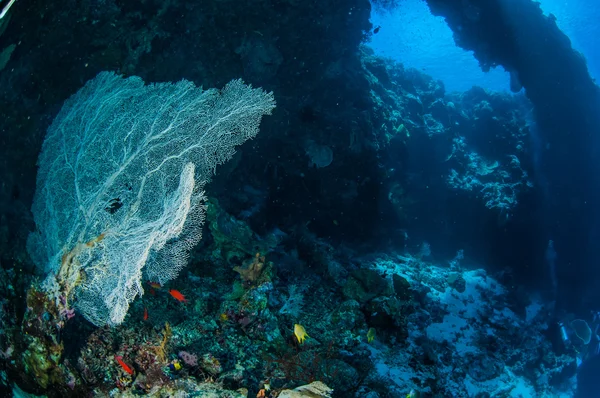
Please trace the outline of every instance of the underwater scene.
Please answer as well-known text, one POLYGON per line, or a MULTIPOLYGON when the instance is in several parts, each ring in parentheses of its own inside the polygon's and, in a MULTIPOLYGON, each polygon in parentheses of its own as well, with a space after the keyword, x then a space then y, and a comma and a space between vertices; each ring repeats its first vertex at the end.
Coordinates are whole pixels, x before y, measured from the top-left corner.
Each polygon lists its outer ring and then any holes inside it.
POLYGON ((0 397, 413 398, 600 398, 600 88, 600 4, 593 0, 17 0, 0 1, 0 397))

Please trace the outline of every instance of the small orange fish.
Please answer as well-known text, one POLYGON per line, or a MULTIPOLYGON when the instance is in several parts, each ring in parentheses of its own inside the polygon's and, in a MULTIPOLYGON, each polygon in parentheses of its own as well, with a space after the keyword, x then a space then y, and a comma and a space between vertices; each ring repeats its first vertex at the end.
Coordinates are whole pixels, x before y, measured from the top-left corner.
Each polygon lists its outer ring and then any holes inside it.
POLYGON ((148 311, 146 307, 144 309, 143 320, 146 321, 148 320, 148 311))
POLYGON ((152 288, 156 289, 160 289, 162 287, 160 283, 156 282, 148 281, 148 283, 152 288))
POLYGON ((134 373, 133 369, 130 367, 123 361, 121 356, 115 356, 115 360, 117 361, 124 371, 131 375, 135 374, 134 373))
POLYGON ((169 292, 171 295, 173 297, 179 301, 185 303, 187 303, 187 300, 186 300, 184 295, 177 290, 173 289, 170 289, 169 292))

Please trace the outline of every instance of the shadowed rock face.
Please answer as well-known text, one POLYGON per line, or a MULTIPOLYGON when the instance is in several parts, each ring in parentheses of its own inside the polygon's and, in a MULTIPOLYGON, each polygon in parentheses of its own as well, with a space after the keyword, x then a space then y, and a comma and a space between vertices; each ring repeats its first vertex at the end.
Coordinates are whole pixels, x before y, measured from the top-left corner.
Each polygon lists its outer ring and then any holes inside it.
POLYGON ((600 375, 600 356, 596 356, 585 361, 578 370, 577 380, 578 386, 575 398, 585 398, 597 396, 600 389, 600 378, 597 376, 600 375))
POLYGON ((575 301, 581 298, 581 289, 599 279, 599 273, 593 269, 595 253, 590 250, 598 240, 598 210, 599 186, 598 135, 600 131, 599 90, 588 73, 585 58, 573 49, 567 36, 559 30, 552 15, 545 17, 539 5, 529 0, 426 0, 433 14, 444 17, 454 33, 456 43, 464 49, 473 51, 483 70, 500 65, 517 77, 535 107, 535 118, 543 136, 540 169, 544 175, 535 177, 547 180, 549 190, 540 213, 540 225, 550 238, 556 239, 558 252, 563 254, 563 288, 573 292, 577 288, 579 295, 567 294, 575 301))

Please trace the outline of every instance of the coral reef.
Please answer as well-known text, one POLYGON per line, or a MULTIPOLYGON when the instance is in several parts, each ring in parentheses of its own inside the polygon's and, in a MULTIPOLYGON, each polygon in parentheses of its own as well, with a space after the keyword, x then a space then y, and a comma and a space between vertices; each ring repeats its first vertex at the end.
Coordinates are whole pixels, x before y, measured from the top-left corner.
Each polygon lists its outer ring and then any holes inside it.
MULTIPOLYGON (((532 105, 524 96, 490 92, 477 87, 463 93, 447 93, 442 83, 419 71, 377 56, 365 44, 372 31, 369 0, 303 2, 295 0, 94 2, 69 0, 58 2, 17 3, 0 23, 0 49, 18 42, 0 75, 0 128, 7 143, 0 148, 0 322, 0 394, 43 394, 49 397, 114 396, 189 397, 407 397, 557 397, 570 395, 576 383, 577 366, 596 352, 598 322, 580 308, 561 314, 561 328, 557 327, 557 312, 543 290, 548 265, 542 256, 549 240, 539 232, 536 216, 545 187, 537 183, 531 112, 541 103, 539 86, 532 105), (107 244, 101 233, 67 247, 57 247, 59 266, 54 276, 36 271, 25 249, 26 236, 35 229, 29 209, 34 193, 35 162, 45 130, 65 99, 104 69, 159 82, 188 80, 205 87, 221 87, 235 77, 273 91, 279 107, 255 139, 241 147, 228 164, 222 165, 210 186, 202 241, 191 251, 187 267, 176 280, 158 272, 145 278, 120 325, 97 327, 86 321, 75 305, 74 289, 83 281, 76 257, 90 255, 86 249, 107 244)), ((100 211, 119 211, 121 199, 112 197, 100 211)), ((402 2, 381 0, 374 5, 392 8, 402 2)), ((460 37, 474 39, 470 22, 460 37)), ((557 246, 560 262, 570 255, 557 246)), ((533 85, 531 77, 521 76, 526 87, 533 85)), ((487 64, 493 63, 479 51, 475 54, 487 64)))

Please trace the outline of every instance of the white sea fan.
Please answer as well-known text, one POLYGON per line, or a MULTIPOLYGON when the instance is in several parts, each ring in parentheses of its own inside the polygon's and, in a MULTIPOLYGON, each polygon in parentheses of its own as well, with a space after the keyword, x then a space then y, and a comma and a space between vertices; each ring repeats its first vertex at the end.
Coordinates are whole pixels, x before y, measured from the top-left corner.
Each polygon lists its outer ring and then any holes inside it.
POLYGON ((75 287, 76 308, 95 325, 115 325, 122 322, 133 299, 142 293, 142 274, 159 283, 173 279, 187 262, 189 249, 199 241, 204 217, 204 194, 202 189, 218 165, 230 159, 236 147, 257 134, 262 116, 271 112, 275 105, 272 93, 246 86, 239 80, 232 81, 222 90, 203 90, 186 81, 145 85, 139 77, 124 78, 113 73, 102 72, 67 100, 49 129, 40 155, 37 188, 32 209, 37 228, 29 237, 28 250, 37 265, 52 277, 68 279, 68 286, 75 287))

